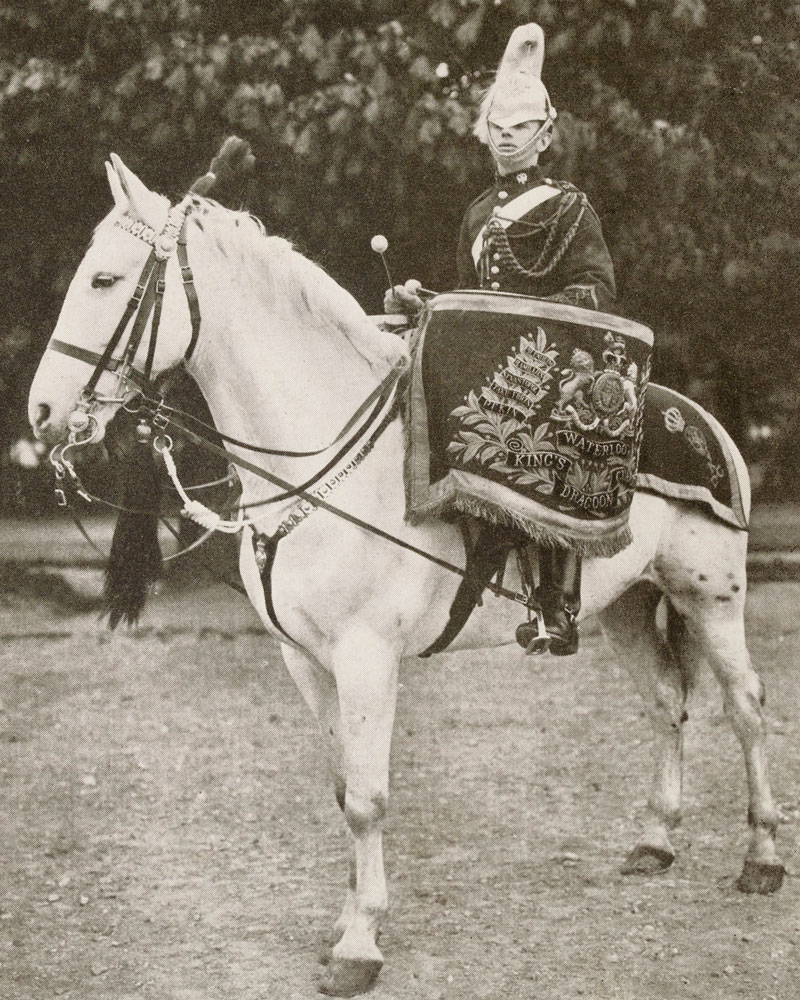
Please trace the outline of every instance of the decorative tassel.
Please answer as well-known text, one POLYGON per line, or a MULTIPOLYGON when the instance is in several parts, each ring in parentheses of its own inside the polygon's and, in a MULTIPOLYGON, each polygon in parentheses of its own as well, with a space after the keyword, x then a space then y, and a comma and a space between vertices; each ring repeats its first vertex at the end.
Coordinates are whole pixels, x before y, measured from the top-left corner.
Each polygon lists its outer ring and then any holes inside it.
POLYGON ((124 466, 122 504, 128 511, 119 512, 105 576, 104 598, 109 627, 113 630, 124 618, 128 625, 136 624, 144 608, 150 587, 161 573, 162 556, 158 540, 158 514, 161 489, 158 471, 152 446, 149 441, 135 443, 129 459, 124 466))
POLYGON ((208 196, 211 190, 216 187, 223 188, 228 187, 234 182, 243 178, 252 171, 255 161, 249 142, 234 136, 230 136, 223 143, 210 165, 208 172, 193 183, 190 192, 204 196, 208 196))

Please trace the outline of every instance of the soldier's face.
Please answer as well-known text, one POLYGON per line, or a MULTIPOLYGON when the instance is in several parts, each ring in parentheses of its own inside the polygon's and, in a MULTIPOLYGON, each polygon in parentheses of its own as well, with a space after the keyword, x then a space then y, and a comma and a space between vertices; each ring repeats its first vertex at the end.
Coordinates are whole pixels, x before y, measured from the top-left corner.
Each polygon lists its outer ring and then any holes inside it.
MULTIPOLYGON (((528 144, 542 128, 543 121, 530 120, 513 125, 501 126, 489 121, 488 126, 492 144, 497 151, 505 155, 511 155, 517 152, 528 144)), ((543 133, 540 141, 532 151, 537 153, 542 151, 549 143, 549 133, 543 133)))

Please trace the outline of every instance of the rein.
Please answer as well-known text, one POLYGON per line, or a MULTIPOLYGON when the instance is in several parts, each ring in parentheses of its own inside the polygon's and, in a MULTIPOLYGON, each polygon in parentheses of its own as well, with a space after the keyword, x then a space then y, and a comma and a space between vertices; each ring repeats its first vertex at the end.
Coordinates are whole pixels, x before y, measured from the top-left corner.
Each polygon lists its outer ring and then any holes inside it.
MULTIPOLYGON (((283 499, 293 495, 299 500, 339 517, 349 523, 417 555, 463 578, 467 575, 465 569, 416 546, 346 511, 329 503, 307 489, 295 486, 240 457, 232 456, 223 448, 208 441, 203 441, 206 448, 285 491, 283 499)), ((531 604, 531 594, 517 592, 490 580, 485 587, 495 594, 534 609, 537 605, 531 604)), ((272 540, 286 535, 300 522, 285 520, 272 540)), ((371 448, 377 438, 393 419, 394 415, 390 412, 376 431, 369 444, 371 448)), ((231 527, 216 530, 233 530, 234 524, 237 530, 246 525, 246 521, 229 522, 231 527)), ((164 450, 165 460, 170 461, 169 450, 164 450)), ((197 521, 204 527, 211 527, 211 523, 197 521)), ((212 519, 219 516, 211 511, 212 519)))
POLYGON ((205 439, 202 435, 178 424, 173 417, 177 417, 213 434, 225 442, 252 452, 280 457, 314 457, 327 451, 340 442, 373 403, 377 402, 379 410, 392 377, 391 372, 362 403, 340 431, 327 445, 313 451, 297 451, 269 448, 246 442, 221 432, 188 412, 166 405, 163 401, 157 401, 145 397, 142 402, 157 407, 153 411, 166 416, 170 422, 196 443, 203 443, 205 439))

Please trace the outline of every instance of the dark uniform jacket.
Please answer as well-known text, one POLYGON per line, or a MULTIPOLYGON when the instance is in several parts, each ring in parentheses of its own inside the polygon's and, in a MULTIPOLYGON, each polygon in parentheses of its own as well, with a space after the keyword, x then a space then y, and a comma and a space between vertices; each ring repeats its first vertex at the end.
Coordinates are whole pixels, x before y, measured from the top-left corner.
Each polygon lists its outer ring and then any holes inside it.
POLYGON ((586 196, 571 184, 546 178, 538 166, 496 179, 495 184, 475 199, 466 211, 461 229, 458 253, 459 285, 463 288, 479 288, 525 294, 594 309, 610 310, 616 297, 613 265, 602 234, 600 223, 586 196))

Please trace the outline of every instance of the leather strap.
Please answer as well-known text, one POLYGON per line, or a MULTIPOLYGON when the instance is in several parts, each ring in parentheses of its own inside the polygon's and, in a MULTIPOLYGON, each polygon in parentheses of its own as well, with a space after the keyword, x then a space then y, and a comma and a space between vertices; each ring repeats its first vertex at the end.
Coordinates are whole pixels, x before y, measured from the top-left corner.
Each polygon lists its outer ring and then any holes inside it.
POLYGON ((192 425, 208 431, 221 440, 257 454, 297 458, 312 457, 324 453, 341 441, 374 402, 387 399, 389 393, 407 366, 407 362, 404 357, 387 375, 384 379, 360 405, 334 439, 321 448, 309 451, 283 450, 258 446, 223 433, 189 413, 164 406, 160 411, 169 415, 171 421, 175 414, 192 425))
POLYGON ((165 288, 166 260, 159 260, 155 270, 154 279, 154 296, 153 317, 151 329, 151 333, 144 370, 144 376, 148 381, 152 381, 152 372, 157 342, 157 334, 160 324, 165 288))
MULTIPOLYGON (((101 355, 76 345, 53 338, 47 348, 90 365, 95 365, 100 361, 101 355)), ((144 392, 152 388, 150 384, 143 374, 136 369, 131 369, 126 373, 126 377, 144 392)), ((124 358, 112 358, 106 362, 106 370, 112 373, 116 372, 125 365, 124 358)))
POLYGON ((185 217, 177 245, 177 256, 180 267, 184 290, 187 300, 190 314, 191 328, 190 343, 184 355, 184 360, 189 361, 193 355, 199 338, 201 319, 199 303, 194 283, 193 273, 188 260, 188 253, 186 243, 186 219, 185 217))
POLYGON ((277 553, 277 546, 283 536, 279 534, 270 536, 253 532, 253 539, 254 550, 260 549, 266 561, 260 575, 267 614, 274 627, 291 643, 296 646, 300 644, 286 631, 278 620, 274 604, 272 584, 272 573, 277 553))
POLYGON ((466 551, 466 569, 451 606, 447 623, 440 636, 422 652, 418 654, 420 658, 426 658, 435 653, 445 650, 459 634, 467 622, 476 606, 480 604, 482 595, 493 577, 503 571, 509 551, 514 547, 514 541, 510 534, 492 525, 482 525, 477 540, 472 543, 463 519, 460 523, 466 551))
MULTIPOLYGON (((108 370, 108 365, 116 348, 121 340, 131 318, 139 307, 144 297, 152 270, 155 263, 155 253, 154 250, 149 256, 138 281, 137 285, 113 334, 99 358, 96 366, 85 388, 86 393, 93 393, 102 374, 108 370)), ((53 346, 55 342, 51 341, 49 346, 53 346)))

